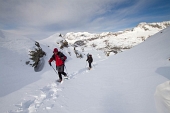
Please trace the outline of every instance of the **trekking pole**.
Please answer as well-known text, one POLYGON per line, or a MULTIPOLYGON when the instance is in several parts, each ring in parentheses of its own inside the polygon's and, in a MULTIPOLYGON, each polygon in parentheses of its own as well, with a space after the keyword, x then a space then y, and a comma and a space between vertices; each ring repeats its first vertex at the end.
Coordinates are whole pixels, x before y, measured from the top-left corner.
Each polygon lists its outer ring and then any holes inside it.
POLYGON ((52 65, 51 66, 56 73, 57 75, 58 73, 57 72, 52 65))
POLYGON ((94 66, 93 61, 92 63, 93 68, 94 66))
POLYGON ((64 64, 64 66, 66 70, 68 75, 68 72, 66 66, 64 64))
POLYGON ((87 65, 87 60, 86 62, 85 69, 87 65))

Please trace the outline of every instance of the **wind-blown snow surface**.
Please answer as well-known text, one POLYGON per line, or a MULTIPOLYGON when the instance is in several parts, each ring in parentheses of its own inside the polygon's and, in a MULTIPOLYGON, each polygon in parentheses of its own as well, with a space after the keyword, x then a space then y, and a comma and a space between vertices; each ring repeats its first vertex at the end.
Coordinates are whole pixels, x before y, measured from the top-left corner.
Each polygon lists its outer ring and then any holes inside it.
MULTIPOLYGON (((0 61, 1 65, 0 78, 0 113, 30 113, 34 112, 39 113, 156 113, 157 108, 159 111, 163 107, 164 103, 159 101, 160 98, 156 97, 156 89, 158 90, 157 86, 165 82, 169 81, 170 77, 169 75, 170 71, 170 62, 168 59, 170 56, 170 37, 170 27, 151 37, 144 42, 127 51, 107 57, 100 51, 94 50, 90 48, 85 48, 84 54, 91 53, 94 59, 93 65, 93 69, 89 71, 87 68, 86 58, 81 59, 77 59, 73 53, 73 49, 72 47, 62 50, 63 53, 67 55, 68 59, 66 62, 66 72, 70 75, 70 79, 65 81, 61 84, 55 82, 58 77, 52 68, 47 63, 52 54, 52 49, 55 47, 59 47, 56 42, 60 39, 55 35, 46 39, 39 41, 43 49, 48 54, 45 58, 46 64, 41 72, 34 72, 32 68, 24 63, 28 60, 27 54, 34 44, 34 41, 24 38, 9 36, 2 32, 0 39, 0 61), (16 44, 13 42, 18 42, 18 41, 22 41, 16 44), (70 57, 68 51, 72 53, 70 57), (25 40, 28 42, 24 44, 25 40), (154 95, 155 93, 155 99, 154 101, 154 95)), ((168 83, 164 87, 170 87, 168 83)), ((169 113, 168 108, 167 109, 166 113, 169 113)), ((55 66, 54 62, 52 66, 55 66)))

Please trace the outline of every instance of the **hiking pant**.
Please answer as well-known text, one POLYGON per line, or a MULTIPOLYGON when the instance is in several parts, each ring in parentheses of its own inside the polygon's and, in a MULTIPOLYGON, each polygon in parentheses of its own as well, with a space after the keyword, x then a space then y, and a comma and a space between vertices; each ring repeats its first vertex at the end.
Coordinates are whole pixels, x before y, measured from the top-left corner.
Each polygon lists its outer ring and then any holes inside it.
POLYGON ((92 68, 91 63, 93 62, 88 62, 89 64, 89 68, 92 68))
POLYGON ((60 80, 62 80, 62 73, 64 76, 68 76, 67 75, 64 71, 64 65, 60 65, 62 66, 56 66, 56 70, 58 70, 58 75, 60 80))

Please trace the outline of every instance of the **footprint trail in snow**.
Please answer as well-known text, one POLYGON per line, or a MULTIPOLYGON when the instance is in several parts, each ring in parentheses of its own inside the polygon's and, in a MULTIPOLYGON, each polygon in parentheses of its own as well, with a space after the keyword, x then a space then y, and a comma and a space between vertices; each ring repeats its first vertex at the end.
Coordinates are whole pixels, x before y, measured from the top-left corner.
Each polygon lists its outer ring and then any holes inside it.
MULTIPOLYGON (((51 110, 54 106, 54 104, 47 104, 49 103, 56 102, 58 97, 59 97, 58 92, 62 91, 64 88, 58 86, 62 84, 61 83, 53 82, 50 84, 49 84, 38 90, 35 92, 38 92, 38 94, 34 95, 26 93, 27 96, 23 99, 22 100, 22 101, 15 105, 16 109, 17 110, 11 110, 6 113, 28 113, 37 112, 39 109, 44 110, 51 110)), ((86 68, 82 68, 84 69, 81 69, 72 73, 69 75, 69 79, 67 80, 76 79, 77 74, 83 74, 88 72, 91 71, 86 68)), ((95 63, 94 62, 93 67, 94 65, 93 70, 97 64, 98 63, 95 63)), ((66 79, 65 81, 67 81, 66 79)), ((61 106, 62 108, 62 105, 61 106)))

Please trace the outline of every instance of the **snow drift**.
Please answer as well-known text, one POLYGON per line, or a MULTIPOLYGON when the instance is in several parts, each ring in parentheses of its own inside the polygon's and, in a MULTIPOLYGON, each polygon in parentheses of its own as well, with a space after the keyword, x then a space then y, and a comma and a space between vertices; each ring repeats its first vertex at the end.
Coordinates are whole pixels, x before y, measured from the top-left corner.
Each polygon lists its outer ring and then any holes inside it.
POLYGON ((156 89, 155 96, 154 94, 155 100, 155 101, 158 113, 169 113, 170 111, 170 94, 169 96, 170 92, 170 81, 167 81, 167 82, 160 84, 156 89))

